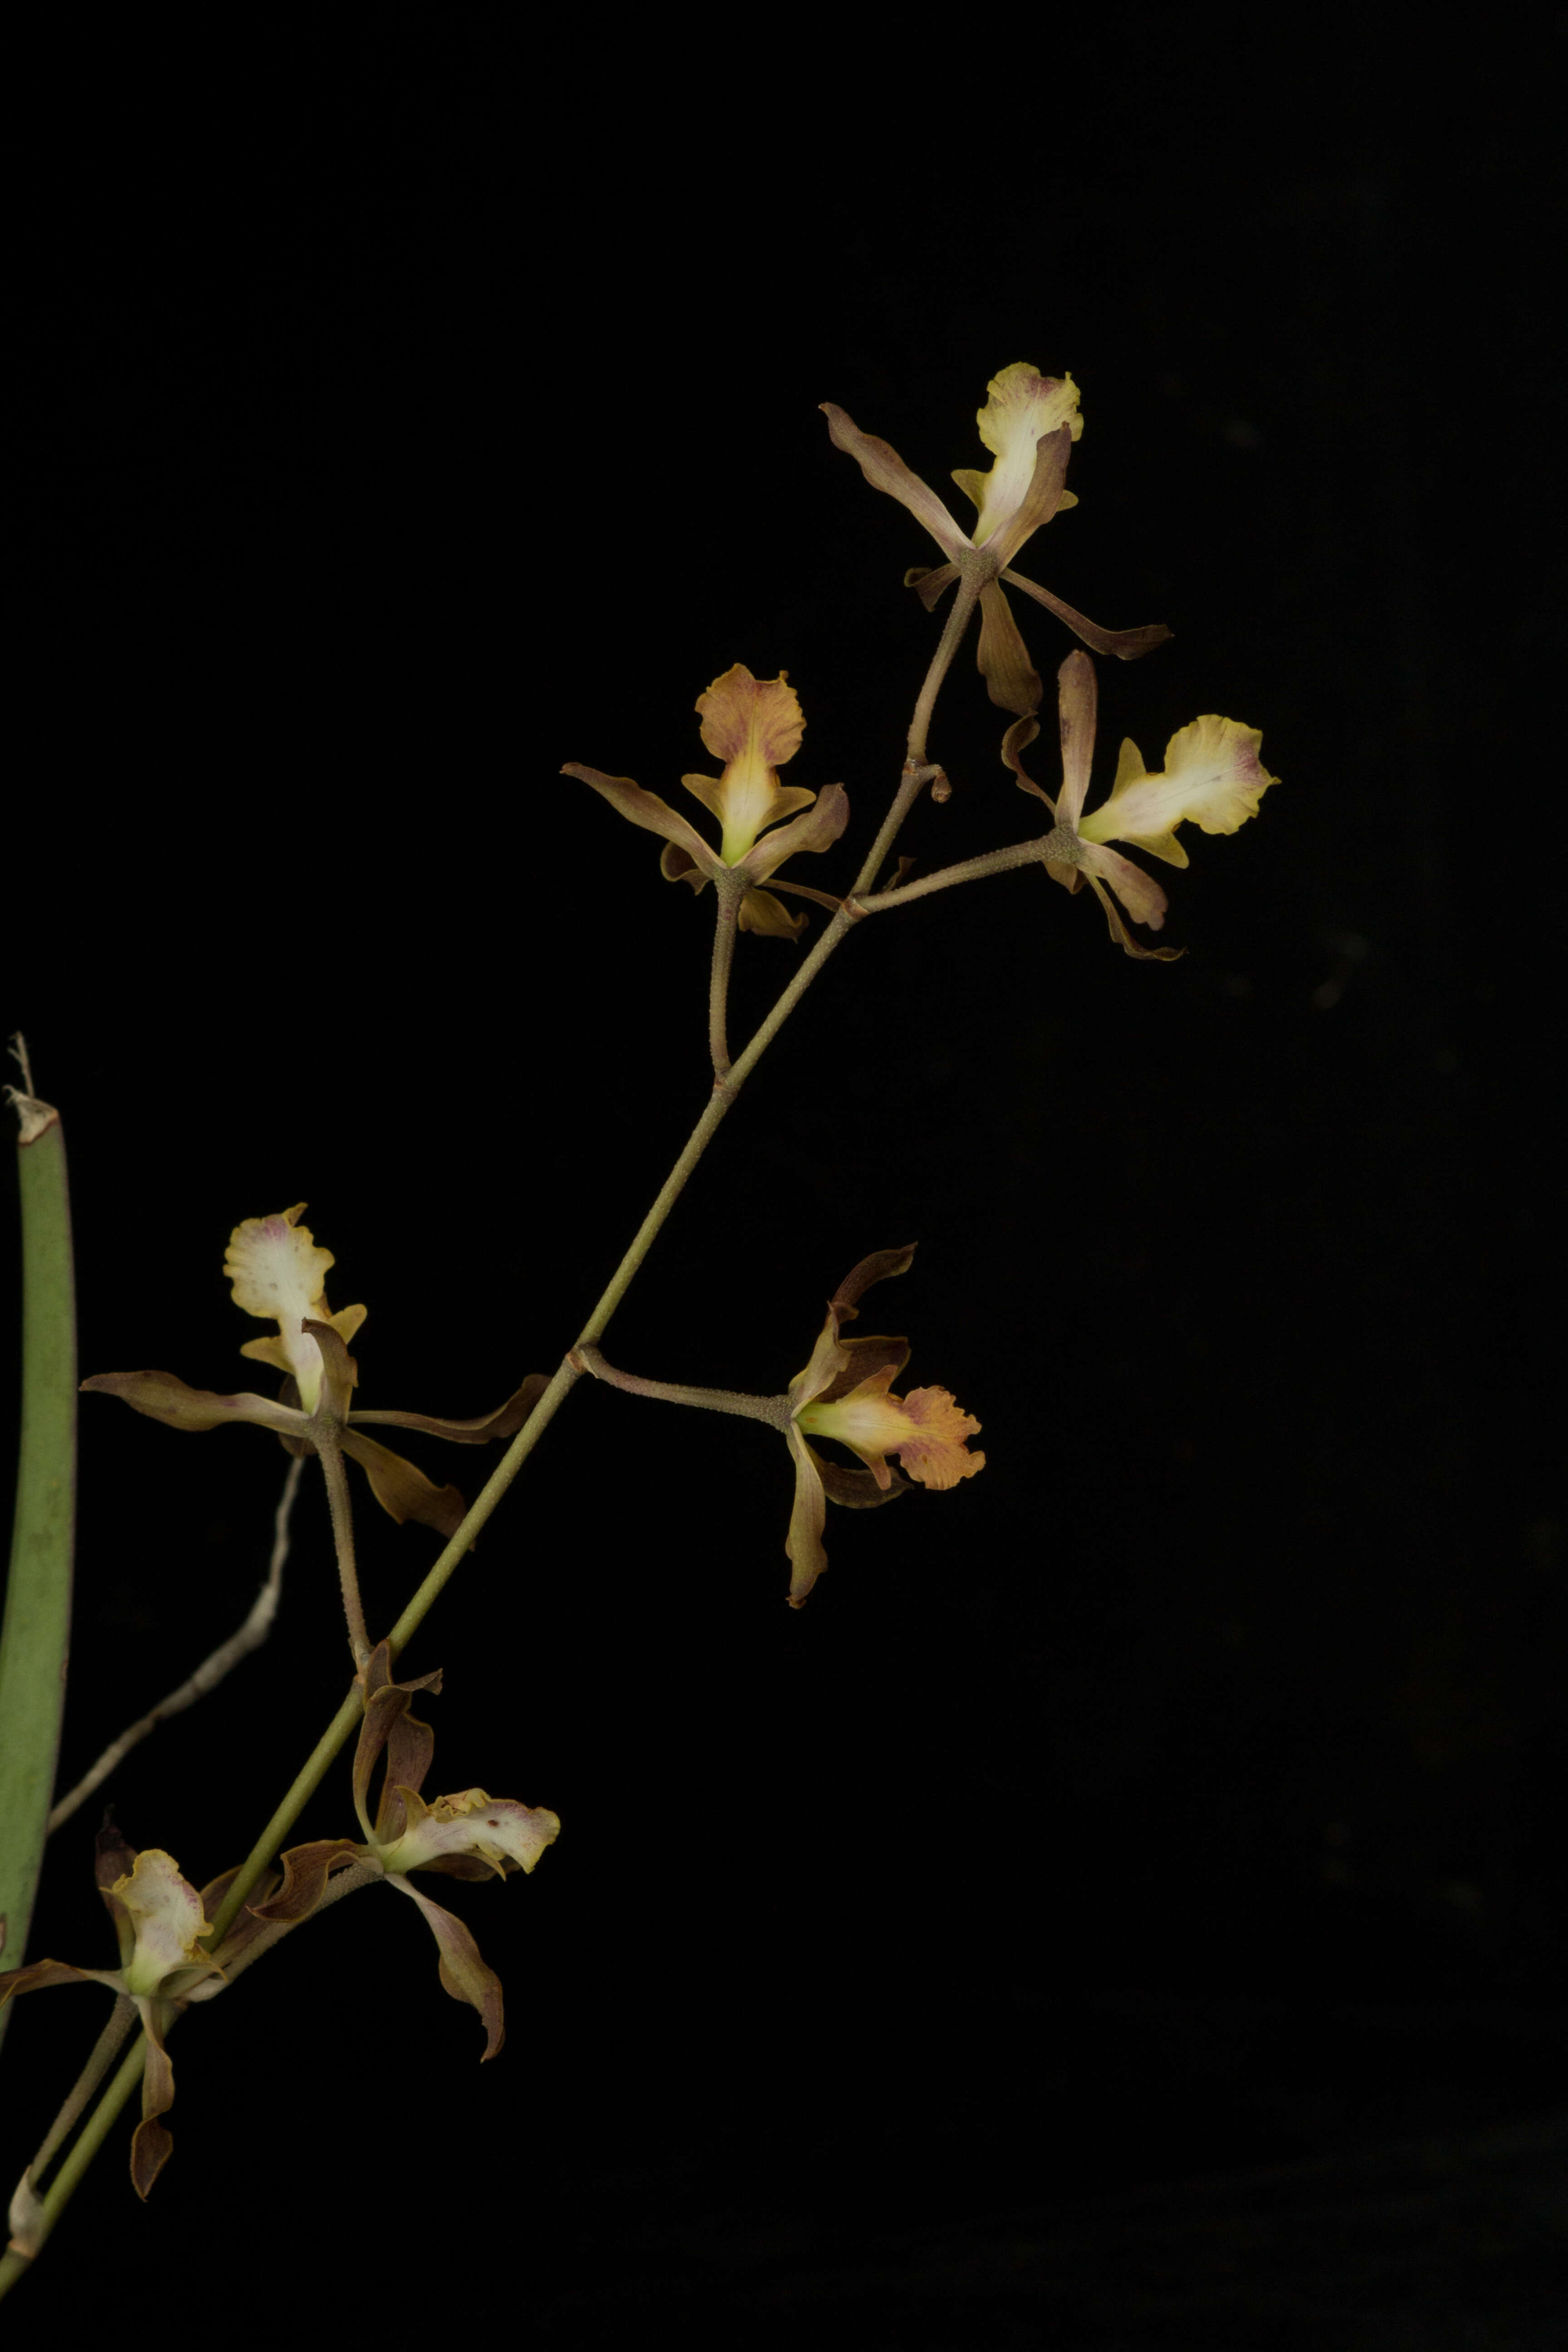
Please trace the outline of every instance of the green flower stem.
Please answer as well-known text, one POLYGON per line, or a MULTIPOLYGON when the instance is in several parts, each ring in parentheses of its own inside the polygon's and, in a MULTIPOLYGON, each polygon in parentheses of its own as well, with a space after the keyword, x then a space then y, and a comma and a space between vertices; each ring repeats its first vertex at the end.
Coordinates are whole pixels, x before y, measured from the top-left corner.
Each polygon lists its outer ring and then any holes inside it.
POLYGON ((791 1415, 787 1395, 770 1397, 661 1382, 626 1373, 610 1365, 596 1348, 590 1346, 573 1350, 584 1370, 608 1384, 630 1393, 693 1407, 708 1409, 761 1421, 786 1432, 791 1415))
POLYGON ((278 1609, 282 1572, 290 1548, 289 1517, 306 1459, 302 1455, 290 1461, 275 1518, 275 1539, 268 1574, 243 1624, 201 1663, 194 1673, 110 1743, 75 1787, 55 1803, 48 1817, 48 1833, 52 1835, 76 1811, 135 1746, 163 1722, 213 1690, 234 1666, 267 1641, 278 1609))
MULTIPOLYGON (((582 1374, 573 1357, 596 1345, 715 1131, 760 1058, 830 956, 858 919, 847 903, 835 914, 735 1064, 718 1080, 691 1135, 577 1340, 458 1528, 396 1622, 389 1637, 391 1657, 398 1657, 582 1374)), ((357 1685, 349 1692, 237 1874, 205 1941, 216 1949, 361 1719, 363 1700, 357 1685)), ((935 698, 978 595, 978 583, 963 579, 921 694, 899 791, 854 887, 868 893, 915 799, 936 772, 924 761, 925 740, 935 698)), ((139 2079, 146 2046, 141 2038, 106 2091, 44 2200, 47 2233, 139 2079)), ((0 2257, 0 2297, 26 2266, 26 2258, 0 2257)))
MULTIPOLYGON (((68 1188, 62 1126, 57 1110, 34 1097, 24 1047, 17 1041, 27 1092, 7 1089, 21 1121, 18 1153, 22 1233, 22 1423, 13 1543, 0 1652, 0 1966, 23 1965, 57 1769, 69 1635, 74 1526, 77 1367, 68 1188)), ((8 2022, 9 2007, 0 2012, 0 2037, 8 2022)))

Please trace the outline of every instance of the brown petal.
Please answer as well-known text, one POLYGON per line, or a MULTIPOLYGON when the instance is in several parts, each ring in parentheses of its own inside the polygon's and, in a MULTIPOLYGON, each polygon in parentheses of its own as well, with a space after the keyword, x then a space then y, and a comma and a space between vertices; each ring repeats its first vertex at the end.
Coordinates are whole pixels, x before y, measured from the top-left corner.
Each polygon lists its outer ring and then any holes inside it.
POLYGON ((434 1736, 427 1725, 407 1713, 410 1698, 420 1690, 438 1692, 442 1681, 439 1668, 405 1685, 390 1681, 389 1646, 385 1641, 377 1645, 364 1669, 365 1708, 353 1768, 354 1804, 363 1820, 369 1821, 369 1785, 376 1762, 386 1750, 387 1764, 378 1811, 378 1835, 401 1835, 405 1810, 395 1792, 399 1785, 418 1791, 433 1754, 434 1736), (387 1825, 395 1813, 395 1827, 387 1825))
POLYGON ((383 1423, 420 1430, 460 1443, 472 1444, 509 1438, 521 1429, 549 1383, 549 1375, 530 1375, 502 1407, 487 1416, 461 1421, 395 1411, 357 1411, 349 1414, 349 1424, 383 1423))
POLYGON ((1101 845, 1079 842, 1079 861, 1092 883, 1097 875, 1116 895, 1130 915, 1136 920, 1156 930, 1163 927, 1169 902, 1163 887, 1139 866, 1121 854, 1101 845))
POLYGON ((178 1430, 205 1430, 246 1422, 300 1436, 310 1430, 310 1419, 302 1411, 274 1402, 249 1391, 226 1394, 194 1390, 176 1377, 163 1371, 147 1371, 90 1377, 80 1384, 83 1391, 117 1395, 135 1410, 178 1430))
POLYGON ((814 1402, 825 1404, 835 1402, 879 1371, 887 1371, 889 1379, 900 1372, 908 1362, 910 1351, 908 1339, 901 1337, 869 1337, 839 1340, 838 1346, 845 1363, 814 1402))
POLYGON ((294 1924, 307 1917, 317 1907, 334 1872, 362 1858, 362 1849, 346 1837, 308 1842, 281 1854, 284 1874, 279 1889, 262 1903, 249 1903, 246 1909, 258 1919, 269 1924, 294 1924))
POLYGON ((1021 715, 1030 715, 1039 705, 1043 688, 1005 598, 995 581, 990 581, 982 589, 980 597, 981 625, 976 663, 986 682, 988 696, 998 706, 1021 715))
POLYGON ((1171 637, 1172 632, 1163 625, 1152 625, 1118 632, 1104 629, 1045 589, 1008 569, 1001 576, 1010 585, 1020 588, 1061 619, 1082 641, 1097 652, 1126 660, 1136 659, 1171 637))
POLYGON ((838 1506, 854 1508, 876 1507, 910 1490, 910 1484, 890 1462, 885 1465, 889 1480, 887 1486, 881 1486, 869 1469, 862 1465, 848 1468, 817 1454, 816 1466, 828 1499, 838 1506))
POLYGON ((504 2011, 500 1980, 483 1960, 476 1942, 465 1923, 422 1894, 405 1878, 394 1875, 386 1881, 418 1905, 438 1943, 440 1981, 449 1995, 476 2008, 488 2035, 481 2063, 498 2053, 504 2042, 504 2011))
POLYGON ((954 562, 940 567, 912 567, 904 574, 903 584, 915 589, 925 610, 931 611, 942 593, 959 576, 959 567, 954 562))
POLYGON ((132 2183, 139 2198, 144 2201, 173 2152, 173 2137, 167 2128, 157 2118, 147 2118, 139 2123, 132 2136, 130 2162, 132 2183))
POLYGON ((827 786, 816 797, 815 805, 757 841, 736 867, 752 882, 767 881, 786 858, 797 854, 826 851, 841 835, 848 823, 849 806, 844 786, 837 783, 827 786))
POLYGON ((710 876, 698 867, 693 860, 679 844, 671 842, 667 845, 660 856, 660 869, 666 879, 688 881, 695 893, 700 894, 708 885, 710 876))
POLYGON ((324 1417, 341 1427, 348 1416, 351 1397, 358 1380, 357 1362, 349 1352, 338 1332, 331 1325, 307 1318, 302 1319, 302 1329, 315 1339, 321 1354, 323 1370, 319 1410, 324 1417))
POLYGON ((72 1965, 44 1958, 33 1963, 0 1973, 0 2007, 12 1997, 36 1990, 75 1981, 113 1982, 118 1990, 117 1980, 109 1972, 81 1969, 72 1965))
POLYGON ((560 772, 589 783, 633 824, 659 835, 684 848, 692 859, 710 878, 719 869, 719 860, 689 822, 660 798, 644 790, 631 779, 613 777, 578 762, 565 763, 560 772))
POLYGON ((142 2077, 142 2117, 133 2135, 130 2158, 131 2178, 137 2195, 144 2200, 173 2152, 173 2137, 159 2119, 172 2106, 174 2097, 174 2080, 172 2066, 163 2044, 156 2007, 153 2001, 139 2002, 148 2045, 142 2077))
POLYGON ((862 433, 837 404, 824 403, 819 404, 828 420, 831 436, 836 446, 856 458, 869 484, 901 502, 922 523, 951 559, 973 545, 936 495, 884 440, 862 433))
POLYGON ((840 1285, 831 1303, 840 1320, 854 1319, 858 1313, 858 1302, 868 1289, 882 1280, 902 1274, 910 1267, 917 1244, 911 1244, 902 1248, 888 1249, 871 1254, 858 1262, 840 1285))
POLYGON ((1137 960, 1178 961, 1185 950, 1169 948, 1146 948, 1140 944, 1128 930, 1120 912, 1103 884, 1092 873, 1088 878, 1105 913, 1111 939, 1130 956, 1137 960))
POLYGON ((1037 443, 1034 473, 1023 501, 1009 520, 986 544, 1002 567, 1007 565, 1027 539, 1052 519, 1061 502, 1072 442, 1071 428, 1065 424, 1050 434, 1043 436, 1037 443))
POLYGON ((1087 655, 1077 650, 1068 656, 1058 670, 1058 713, 1064 782, 1057 810, 1058 826, 1077 830, 1087 794, 1097 727, 1098 687, 1093 667, 1087 655))
POLYGON ((746 891, 742 900, 737 919, 739 929, 762 935, 795 939, 805 926, 805 915, 793 915, 771 891, 757 889, 746 891))
POLYGON ((801 1607, 819 1575, 829 1563, 821 1539, 826 1517, 822 1463, 799 1429, 792 1424, 788 1437, 795 1465, 795 1496, 785 1548, 793 1571, 788 1599, 791 1608, 801 1607))
POLYGON ((1019 787, 1040 800, 1055 814, 1056 802, 1024 771, 1021 753, 1033 743, 1040 732, 1038 721, 1032 714, 1020 717, 1005 732, 1001 748, 1001 760, 1013 772, 1019 787))
POLYGON ((342 1451, 365 1469, 377 1501, 400 1525, 411 1518, 431 1527, 448 1538, 454 1534, 466 1514, 466 1503, 458 1489, 449 1485, 437 1488, 417 1469, 387 1448, 349 1428, 342 1434, 342 1451))

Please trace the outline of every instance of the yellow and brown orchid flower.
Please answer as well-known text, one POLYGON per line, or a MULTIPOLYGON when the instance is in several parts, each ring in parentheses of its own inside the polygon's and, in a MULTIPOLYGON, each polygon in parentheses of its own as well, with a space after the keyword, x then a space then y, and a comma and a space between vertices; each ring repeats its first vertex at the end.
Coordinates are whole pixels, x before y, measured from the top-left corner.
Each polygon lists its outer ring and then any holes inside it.
POLYGON ((226 1394, 194 1390, 172 1373, 152 1370, 94 1376, 81 1382, 82 1390, 118 1396, 137 1411, 177 1429, 195 1432, 247 1422, 276 1432, 292 1454, 318 1449, 322 1433, 336 1432, 341 1450, 365 1470, 377 1501, 399 1524, 412 1518, 451 1537, 467 1513, 463 1496, 454 1486, 437 1486, 404 1458, 362 1433, 365 1424, 391 1424, 474 1445, 515 1434, 547 1384, 544 1375, 531 1375, 497 1412, 466 1421, 398 1411, 350 1409, 359 1372, 348 1347, 368 1312, 362 1304, 331 1314, 322 1286, 334 1260, 299 1223, 305 1202, 279 1214, 246 1220, 232 1234, 224 1263, 236 1305, 255 1318, 277 1320, 279 1333, 245 1342, 240 1354, 273 1367, 286 1375, 279 1402, 250 1392, 226 1394))
POLYGON ((822 1541, 827 1500, 850 1507, 872 1507, 908 1491, 910 1479, 935 1489, 948 1489, 984 1466, 984 1455, 967 1452, 967 1439, 981 1428, 943 1389, 927 1388, 895 1397, 890 1385, 909 1360, 909 1342, 901 1338, 840 1339, 840 1326, 857 1317, 859 1299, 873 1284, 908 1270, 914 1255, 913 1246, 872 1254, 852 1269, 828 1305, 826 1323, 807 1364, 782 1394, 765 1396, 665 1382, 629 1373, 611 1365, 596 1345, 579 1343, 567 1360, 574 1367, 629 1393, 763 1422, 785 1437, 795 1463, 795 1494, 785 1549, 793 1566, 789 1604, 799 1608, 827 1562, 822 1541), (822 1458, 810 1440, 827 1439, 843 1444, 859 1457, 854 1468, 822 1458), (908 1478, 893 1467, 889 1456, 900 1457, 908 1478))
MULTIPOLYGON (((630 779, 615 777, 574 761, 561 771, 590 784, 634 824, 665 837, 660 866, 667 878, 686 880, 696 892, 731 875, 741 879, 739 926, 742 929, 791 938, 804 926, 805 915, 792 916, 772 891, 760 887, 793 855, 826 850, 840 836, 848 819, 848 802, 842 786, 834 783, 818 793, 802 787, 780 785, 777 771, 798 751, 805 725, 797 696, 783 672, 774 679, 756 679, 744 665, 736 665, 711 684, 697 702, 702 744, 724 766, 721 777, 686 774, 681 782, 719 821, 722 834, 717 852, 684 816, 630 779)), ((783 884, 819 899, 825 894, 783 884)))
MULTIPOLYGON (((77 1980, 102 1984, 126 2002, 124 2023, 138 2015, 149 2042, 142 2084, 142 2115, 132 2142, 131 2176, 139 2195, 145 2199, 172 2150, 172 2137, 162 2119, 174 2101, 174 2078, 163 2042, 169 2024, 190 2000, 219 1989, 226 1969, 261 1933, 257 1920, 242 1919, 216 1953, 200 1943, 234 1875, 232 1871, 199 1894, 181 1874, 174 1858, 162 1849, 133 1850, 108 1818, 96 1841, 94 1876, 117 1930, 121 1965, 115 1969, 85 1969, 47 1958, 0 1974, 0 2005, 15 1995, 77 1980)), ((14 2240, 24 2250, 37 2202, 26 2176, 13 2209, 14 2240)))
POLYGON ((913 1259, 913 1247, 873 1253, 853 1268, 832 1298, 811 1359, 787 1390, 788 1438, 795 1466, 795 1495, 785 1549, 794 1569, 788 1601, 798 1609, 828 1561, 822 1542, 827 1499, 852 1507, 875 1507, 908 1486, 887 1457, 897 1455, 909 1477, 936 1490, 949 1489, 984 1467, 985 1455, 968 1451, 967 1440, 982 1427, 943 1388, 921 1388, 900 1399, 890 1386, 908 1362, 910 1348, 903 1337, 840 1338, 841 1324, 858 1318, 859 1298, 876 1283, 906 1271, 913 1259), (859 1457, 855 1470, 823 1459, 810 1440, 836 1440, 859 1457))
POLYGON ((822 403, 835 445, 857 458, 871 485, 901 502, 935 539, 948 561, 935 569, 916 568, 905 574, 928 611, 963 572, 975 571, 983 578, 978 664, 993 702, 1021 716, 1037 709, 1043 690, 1000 583, 1005 582, 1042 604, 1095 651, 1132 660, 1165 640, 1172 634, 1163 624, 1120 631, 1106 630, 1010 566, 1026 541, 1058 512, 1078 502, 1063 487, 1071 444, 1082 434, 1078 389, 1069 374, 1058 381, 1022 362, 1007 366, 989 383, 987 404, 976 415, 982 440, 995 459, 990 469, 955 468, 952 478, 978 509, 972 535, 963 531, 941 499, 886 442, 862 432, 837 404, 822 403))
POLYGON ((1021 788, 1043 802, 1054 814, 1055 827, 1047 840, 1046 872, 1075 893, 1087 879, 1106 913, 1111 937, 1129 955, 1142 960, 1175 961, 1182 950, 1143 948, 1129 933, 1110 892, 1134 919, 1155 930, 1163 928, 1168 902, 1163 889, 1140 866, 1104 845, 1119 839, 1179 868, 1190 863, 1174 828, 1189 820, 1208 835, 1232 834, 1258 811, 1262 793, 1279 781, 1263 768, 1258 757, 1261 731, 1212 713, 1199 718, 1169 739, 1163 772, 1150 773, 1131 740, 1123 740, 1111 793, 1098 810, 1083 814, 1096 733, 1098 688, 1093 665, 1086 655, 1075 650, 1058 672, 1064 782, 1056 802, 1025 772, 1021 754, 1040 732, 1034 718, 1022 718, 1007 730, 1001 754, 1021 788))
POLYGON ((276 1895, 251 1907, 253 1918, 268 1927, 293 1927, 319 1906, 336 1874, 355 1866, 365 1880, 383 1879, 416 1903, 437 1941, 440 1981, 450 1995, 475 2007, 486 2029, 485 2060, 497 2054, 504 2039, 502 1988, 463 1921, 410 1885, 405 1874, 416 1869, 468 1879, 531 1873, 561 1828, 556 1814, 471 1789, 426 1803, 418 1793, 434 1755, 434 1736, 426 1723, 409 1713, 409 1700, 421 1689, 439 1690, 439 1671, 404 1685, 391 1682, 387 1643, 381 1643, 364 1671, 365 1710, 353 1767, 354 1802, 364 1839, 318 1839, 281 1855, 284 1875, 276 1895), (368 1804, 375 1765, 384 1759, 382 1785, 374 1818, 368 1804))

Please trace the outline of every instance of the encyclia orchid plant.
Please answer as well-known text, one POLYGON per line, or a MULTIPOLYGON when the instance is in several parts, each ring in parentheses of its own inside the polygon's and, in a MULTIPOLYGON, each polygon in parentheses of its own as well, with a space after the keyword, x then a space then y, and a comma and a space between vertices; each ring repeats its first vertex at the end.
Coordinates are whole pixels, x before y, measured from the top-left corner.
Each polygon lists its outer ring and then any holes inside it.
MULTIPOLYGON (((144 2198, 168 2159, 174 2084, 164 2038, 186 2011, 219 1995, 343 1895, 382 1881, 415 1901, 437 1939, 442 1984, 480 2013, 489 2058, 502 2044, 501 1992, 464 1922, 408 1882, 416 1869, 462 1879, 531 1872, 561 1827, 555 1812, 471 1789, 426 1801, 432 1738, 409 1704, 439 1673, 397 1681, 395 1664, 567 1399, 584 1378, 637 1397, 767 1423, 787 1444, 795 1480, 785 1534, 789 1605, 801 1609, 824 1572, 827 1504, 863 1510, 921 1489, 951 1494, 985 1465, 971 1444, 982 1424, 942 1387, 893 1391, 910 1354, 904 1338, 843 1336, 873 1286, 911 1270, 912 1245, 864 1257, 833 1293, 809 1360, 780 1392, 752 1395, 654 1381, 616 1370, 601 1346, 609 1323, 700 1158, 779 1030, 849 936, 915 899, 1034 866, 1071 894, 1089 885, 1118 945, 1139 961, 1170 961, 1180 950, 1135 938, 1165 926, 1166 893, 1116 842, 1179 869, 1188 864, 1178 826, 1225 835, 1256 814, 1269 785, 1256 729, 1210 713, 1176 730, 1156 772, 1125 740, 1108 796, 1088 807, 1099 694, 1091 653, 1134 660, 1169 638, 1163 625, 1107 630, 1013 567, 1026 543, 1075 500, 1065 478, 1083 422, 1075 382, 1015 362, 993 378, 977 424, 993 465, 952 474, 977 512, 968 532, 891 446, 824 403, 831 439, 934 538, 944 562, 905 575, 928 613, 954 591, 916 697, 892 802, 857 865, 819 887, 782 873, 791 860, 839 851, 852 817, 843 785, 781 782, 802 744, 805 715, 784 670, 766 678, 734 662, 696 698, 703 746, 721 771, 681 779, 719 827, 718 843, 652 791, 574 760, 563 769, 663 842, 662 873, 713 898, 707 1063, 694 1129, 597 1303, 551 1374, 528 1374, 497 1411, 468 1421, 354 1404, 362 1306, 331 1312, 323 1285, 333 1260, 300 1222, 304 1203, 236 1225, 225 1265, 237 1307, 278 1327, 240 1351, 282 1376, 278 1397, 196 1390, 163 1370, 97 1374, 80 1386, 187 1433, 246 1423, 270 1432, 293 1458, 274 1563, 301 1463, 321 1463, 354 1673, 338 1711, 248 1853, 198 1891, 161 1847, 136 1851, 108 1823, 97 1842, 98 1880, 121 1939, 118 1969, 24 1958, 41 1843, 153 1722, 209 1689, 246 1645, 237 1638, 114 1744, 79 1788, 48 1810, 70 1564, 60 1469, 75 1436, 63 1134, 59 1113, 35 1093, 24 1046, 19 1112, 28 1311, 29 1438, 0 1673, 0 1705, 20 1768, 0 1759, 0 2022, 11 1996, 86 1979, 113 1992, 114 2011, 16 2190, 0 2294, 32 2265, 123 2105, 141 2091, 131 2178, 144 2198), (977 663, 991 701, 1010 715, 999 760, 1050 819, 1045 829, 949 866, 921 873, 895 847, 918 800, 947 798, 950 781, 928 743, 937 702, 960 645, 978 617, 977 663), (358 1462, 385 1512, 432 1529, 443 1546, 394 1622, 372 1629, 358 1587, 347 1461, 358 1462), (1040 730, 1044 689, 1004 588, 1039 604, 1080 640, 1057 672, 1063 782, 1054 796, 1023 764, 1040 730), (727 1029, 735 940, 746 931, 796 944, 800 955, 772 1010, 732 1058, 727 1029), (372 1423, 506 1452, 471 1506, 364 1432, 372 1423), (281 1849, 290 1826, 351 1738, 358 1832, 281 1849), (134 2022, 140 2036, 110 2073, 134 2022)), ((765 1503, 754 1536, 760 1574, 773 1551, 765 1503)))

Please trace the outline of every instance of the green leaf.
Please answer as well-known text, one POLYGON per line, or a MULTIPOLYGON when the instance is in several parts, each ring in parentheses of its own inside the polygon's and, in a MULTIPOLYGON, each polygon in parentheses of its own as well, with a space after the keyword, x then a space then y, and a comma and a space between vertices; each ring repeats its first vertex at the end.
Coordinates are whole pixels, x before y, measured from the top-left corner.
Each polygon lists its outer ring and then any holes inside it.
POLYGON ((0 1651, 0 1966, 22 1965, 47 1833, 63 1713, 70 1612, 74 1528, 77 1370, 71 1242, 64 1138, 58 1111, 33 1097, 11 1092, 21 1123, 19 1152, 23 1276, 23 1410, 14 1537, 0 1651))

